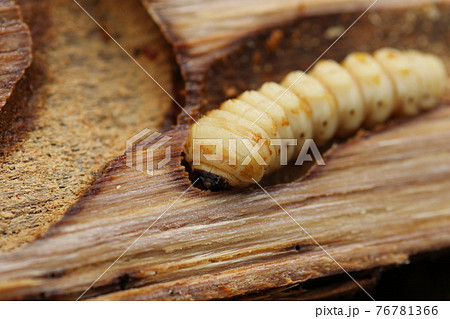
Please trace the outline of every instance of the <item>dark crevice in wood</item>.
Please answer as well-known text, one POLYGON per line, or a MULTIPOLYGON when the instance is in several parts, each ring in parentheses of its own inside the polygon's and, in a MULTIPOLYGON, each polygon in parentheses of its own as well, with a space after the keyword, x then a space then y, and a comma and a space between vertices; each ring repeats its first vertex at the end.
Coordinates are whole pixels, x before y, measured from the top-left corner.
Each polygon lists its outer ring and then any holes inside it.
POLYGON ((42 81, 42 71, 34 62, 16 86, 10 98, 4 107, 0 111, 0 157, 3 157, 17 149, 21 142, 25 139, 29 132, 35 129, 35 120, 37 117, 40 103, 33 102, 31 96, 32 92, 42 81))
MULTIPOLYGON (((225 300, 315 300, 349 300, 353 299, 355 295, 361 295, 360 300, 370 300, 368 296, 364 293, 360 294, 361 288, 346 274, 338 274, 331 276, 309 280, 305 282, 259 292, 252 294, 240 296, 225 300)), ((384 268, 379 268, 350 273, 351 276, 365 289, 370 291, 377 283, 380 279, 384 271, 384 268)))
MULTIPOLYGON (((410 300, 414 301, 437 300, 448 301, 450 298, 450 274, 447 267, 450 263, 450 250, 448 248, 438 252, 430 252, 412 256, 408 264, 395 267, 388 267, 381 277, 377 284, 371 291, 372 296, 378 301, 387 300, 393 301, 396 300, 410 300)), ((354 297, 355 300, 364 300, 360 291, 354 297)))
MULTIPOLYGON (((350 273, 353 278, 368 291, 373 298, 378 301, 387 300, 448 300, 450 296, 450 278, 447 265, 450 261, 450 250, 446 248, 439 251, 428 252, 410 256, 409 263, 402 265, 390 266, 350 273)), ((339 274, 327 277, 314 279, 301 283, 242 296, 229 299, 231 300, 362 300, 368 300, 367 294, 351 280, 347 274, 339 274)))
POLYGON ((173 102, 172 107, 168 110, 163 123, 162 128, 163 131, 167 131, 171 129, 174 129, 177 123, 177 119, 183 111, 182 110, 179 105, 184 106, 186 102, 186 92, 184 86, 184 81, 181 74, 181 70, 178 64, 174 62, 173 65, 173 97, 177 103, 173 102))

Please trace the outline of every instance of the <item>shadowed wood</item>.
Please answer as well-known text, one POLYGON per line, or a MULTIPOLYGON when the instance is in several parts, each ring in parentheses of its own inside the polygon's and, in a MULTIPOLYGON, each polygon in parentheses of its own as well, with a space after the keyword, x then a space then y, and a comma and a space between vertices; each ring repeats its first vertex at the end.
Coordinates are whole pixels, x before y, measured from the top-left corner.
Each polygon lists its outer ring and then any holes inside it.
MULTIPOLYGON (((215 193, 205 192, 193 187, 181 162, 181 153, 187 132, 182 121, 175 130, 164 133, 172 139, 154 154, 155 163, 163 159, 166 147, 170 146, 171 162, 150 176, 126 166, 126 155, 112 161, 92 187, 45 236, 22 250, 0 256, 0 299, 76 299, 95 281, 83 298, 111 299, 221 299, 250 294, 341 273, 342 269, 283 211, 259 188, 215 193), (109 268, 126 249, 125 254, 109 268)), ((448 99, 441 108, 414 118, 399 121, 375 132, 359 136, 332 148, 325 156, 326 166, 314 167, 304 179, 266 187, 267 191, 308 231, 347 272, 354 272, 408 262, 409 256, 450 246, 450 199, 446 194, 450 181, 450 109, 448 99)), ((448 48, 448 38, 439 33, 442 40, 435 42, 431 35, 440 28, 447 31, 448 10, 442 9, 440 17, 423 34, 433 52, 448 48)), ((238 68, 231 49, 228 57, 207 69, 196 85, 206 85, 202 80, 211 78, 227 66, 238 68)), ((202 98, 224 99, 224 94, 210 90, 202 98)), ((269 30, 256 45, 259 49, 264 48, 269 30)), ((200 86, 188 92, 188 96, 200 96, 200 86)), ((177 50, 179 61, 188 61, 185 52, 177 50)), ((274 70, 268 73, 275 77, 282 76, 283 68, 274 70)), ((400 46, 412 45, 414 37, 399 42, 400 46)), ((338 57, 349 48, 345 46, 333 54, 338 57)), ((320 52, 319 46, 310 50, 309 57, 320 52)), ((292 52, 281 60, 290 60, 296 55, 292 52)), ((263 81, 257 72, 248 76, 263 81)), ((303 19, 299 23, 303 25, 315 20, 303 19)), ((365 25, 359 32, 372 30, 365 25)), ((346 21, 344 13, 337 21, 346 21)), ((379 36, 377 44, 382 44, 383 36, 379 36)), ((181 48, 183 43, 175 43, 176 48, 181 48)), ((193 78, 187 73, 189 83, 193 78)), ((395 41, 388 37, 385 42, 395 41)), ((355 43, 359 38, 352 36, 355 43)))

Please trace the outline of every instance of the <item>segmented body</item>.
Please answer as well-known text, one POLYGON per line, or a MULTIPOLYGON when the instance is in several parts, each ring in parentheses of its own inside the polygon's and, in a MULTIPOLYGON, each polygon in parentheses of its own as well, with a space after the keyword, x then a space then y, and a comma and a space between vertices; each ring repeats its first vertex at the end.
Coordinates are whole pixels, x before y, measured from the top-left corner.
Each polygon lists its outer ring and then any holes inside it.
POLYGON ((266 175, 280 168, 280 155, 281 145, 269 141, 277 139, 297 139, 297 145, 287 146, 287 160, 291 159, 298 154, 306 139, 312 139, 319 146, 328 142, 335 134, 344 137, 351 135, 363 125, 369 128, 386 121, 392 114, 410 116, 437 106, 444 94, 447 78, 445 66, 441 59, 434 55, 411 50, 407 51, 400 51, 390 48, 383 48, 372 54, 358 52, 351 54, 340 64, 331 60, 320 60, 308 74, 298 71, 290 72, 280 84, 272 82, 265 83, 259 90, 246 91, 235 99, 227 100, 217 109, 210 112, 191 127, 189 136, 185 146, 185 159, 195 173, 201 177, 207 188, 217 189, 226 186, 243 187, 260 180, 266 175), (221 160, 201 158, 199 163, 194 163, 194 140, 221 139, 223 149, 217 151, 217 145, 202 145, 201 150, 202 154, 212 154, 221 151, 223 155, 221 160), (258 153, 267 165, 261 165, 250 153, 249 147, 244 140, 251 141, 253 146, 260 142, 258 153))

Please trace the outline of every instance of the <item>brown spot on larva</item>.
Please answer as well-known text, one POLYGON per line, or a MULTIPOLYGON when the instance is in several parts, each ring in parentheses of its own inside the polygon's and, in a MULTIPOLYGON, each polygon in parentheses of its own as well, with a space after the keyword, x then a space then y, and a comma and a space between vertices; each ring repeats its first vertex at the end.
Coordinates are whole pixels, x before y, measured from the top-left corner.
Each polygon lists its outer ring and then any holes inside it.
POLYGON ((262 140, 262 136, 258 133, 254 133, 252 137, 252 140, 256 142, 257 143, 261 138, 262 140))
POLYGON ((245 166, 244 168, 240 173, 240 175, 248 179, 254 178, 255 174, 252 163, 249 163, 251 164, 245 166))
POLYGON ((407 101, 409 102, 407 103, 413 104, 415 100, 414 98, 410 96, 411 97, 408 97, 407 101))
POLYGON ((305 137, 305 133, 303 131, 300 136, 300 138, 304 138, 305 137))
POLYGON ((272 129, 272 132, 277 132, 278 130, 278 126, 275 122, 273 126, 272 124, 272 128, 271 126, 272 129))
POLYGON ((282 126, 289 126, 290 122, 286 119, 288 118, 283 117, 282 120, 282 126))
POLYGON ((215 154, 216 152, 216 146, 214 145, 201 145, 201 150, 203 154, 215 154))
POLYGON ((350 115, 354 115, 355 114, 355 110, 353 109, 352 108, 349 112, 350 115))
POLYGON ((377 102, 377 106, 380 108, 384 106, 384 102, 380 100, 377 102))
POLYGON ((303 111, 309 115, 313 114, 312 113, 312 110, 309 104, 305 98, 300 98, 300 102, 301 102, 300 104, 303 111))
POLYGON ((326 127, 328 123, 327 121, 324 121, 323 124, 324 127, 326 127))
POLYGON ((223 162, 228 164, 230 167, 234 168, 238 167, 237 158, 236 154, 230 154, 229 152, 225 151, 223 153, 223 162))
POLYGON ((393 52, 389 52, 388 54, 387 52, 387 57, 391 59, 393 59, 397 57, 397 55, 393 52))
POLYGON ((381 79, 380 75, 375 75, 374 77, 373 75, 372 81, 375 85, 379 85, 381 83, 381 79))
POLYGON ((355 53, 354 56, 358 61, 362 63, 366 63, 367 61, 367 59, 366 54, 362 53, 355 53))

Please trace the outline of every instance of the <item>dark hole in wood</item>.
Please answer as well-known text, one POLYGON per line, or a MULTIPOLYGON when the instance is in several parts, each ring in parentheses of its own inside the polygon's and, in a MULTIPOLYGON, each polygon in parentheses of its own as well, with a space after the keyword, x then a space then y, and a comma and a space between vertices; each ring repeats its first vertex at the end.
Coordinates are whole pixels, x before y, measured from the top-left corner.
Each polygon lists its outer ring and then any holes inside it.
POLYGON ((131 278, 129 274, 123 274, 125 275, 121 275, 118 279, 119 283, 119 286, 121 290, 125 290, 128 283, 130 282, 131 278))

